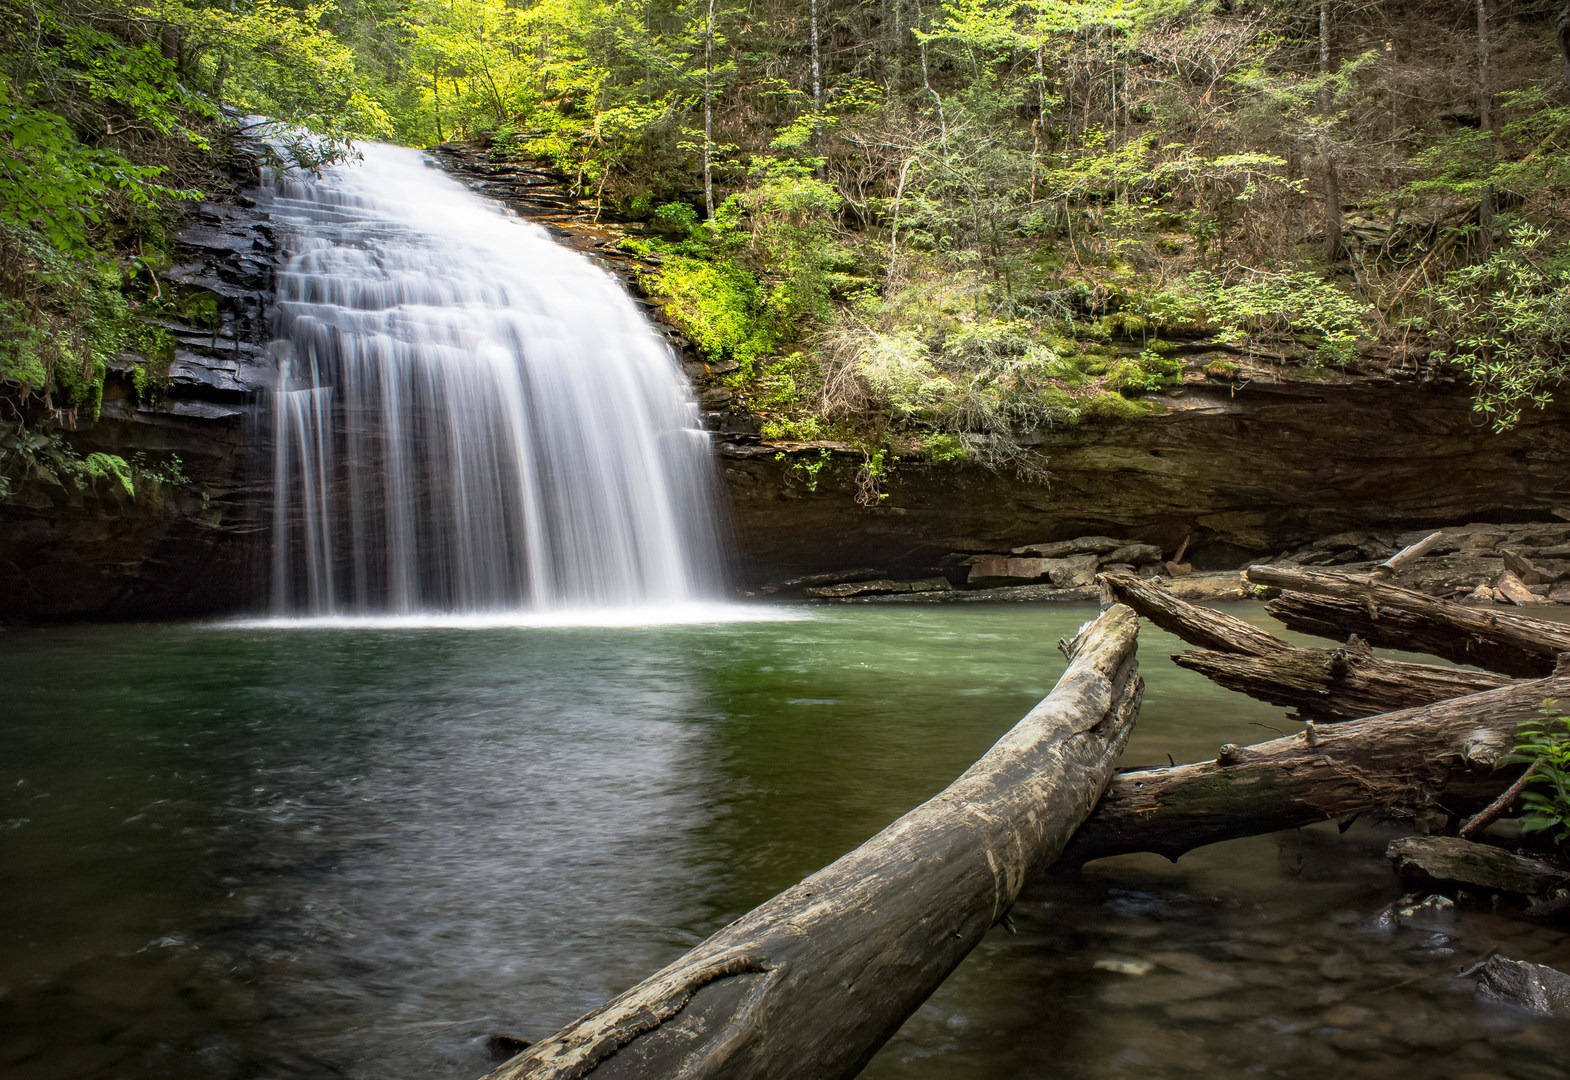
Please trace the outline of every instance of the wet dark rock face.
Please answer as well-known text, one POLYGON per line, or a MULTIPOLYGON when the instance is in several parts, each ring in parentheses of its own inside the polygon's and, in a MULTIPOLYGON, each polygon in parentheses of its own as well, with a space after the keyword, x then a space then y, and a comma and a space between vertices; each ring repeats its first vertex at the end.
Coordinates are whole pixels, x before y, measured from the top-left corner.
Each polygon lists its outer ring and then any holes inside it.
MULTIPOLYGON (((242 610, 258 595, 255 565, 268 497, 265 477, 255 476, 250 449, 256 395, 270 384, 273 368, 266 351, 272 284, 272 231, 242 197, 200 204, 180 237, 182 261, 162 277, 161 286, 178 294, 191 317, 164 323, 174 340, 174 355, 162 379, 156 373, 139 394, 133 377, 143 358, 126 354, 110 366, 99 417, 77 416, 75 429, 62 437, 81 456, 105 452, 145 466, 134 473, 134 496, 113 477, 74 477, 58 469, 31 465, 11 480, 11 497, 0 501, 0 619, 155 617, 202 615, 242 610)), ((0 439, 41 438, 39 401, 18 404, 29 423, 25 434, 10 417, 0 421, 0 439)))

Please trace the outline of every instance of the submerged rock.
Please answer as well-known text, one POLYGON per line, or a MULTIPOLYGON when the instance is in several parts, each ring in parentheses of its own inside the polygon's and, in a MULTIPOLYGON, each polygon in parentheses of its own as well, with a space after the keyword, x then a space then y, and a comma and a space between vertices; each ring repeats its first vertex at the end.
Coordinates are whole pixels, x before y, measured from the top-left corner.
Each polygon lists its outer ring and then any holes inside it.
POLYGON ((1495 956, 1474 970, 1478 976, 1478 992, 1482 997, 1512 1005, 1537 1015, 1570 1018, 1570 975, 1547 966, 1495 956))

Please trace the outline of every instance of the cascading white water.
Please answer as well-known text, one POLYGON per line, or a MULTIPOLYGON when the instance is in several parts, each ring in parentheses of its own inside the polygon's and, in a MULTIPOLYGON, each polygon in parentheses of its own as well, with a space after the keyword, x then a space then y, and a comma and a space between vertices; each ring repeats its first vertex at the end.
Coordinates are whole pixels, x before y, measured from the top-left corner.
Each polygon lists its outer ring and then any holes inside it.
POLYGON ((271 604, 274 615, 395 614, 642 607, 679 604, 714 595, 718 579, 707 441, 672 354, 610 274, 441 172, 416 150, 362 144, 363 161, 315 177, 276 176, 264 197, 288 254, 278 275, 275 336, 281 374, 272 429, 275 480, 271 604))

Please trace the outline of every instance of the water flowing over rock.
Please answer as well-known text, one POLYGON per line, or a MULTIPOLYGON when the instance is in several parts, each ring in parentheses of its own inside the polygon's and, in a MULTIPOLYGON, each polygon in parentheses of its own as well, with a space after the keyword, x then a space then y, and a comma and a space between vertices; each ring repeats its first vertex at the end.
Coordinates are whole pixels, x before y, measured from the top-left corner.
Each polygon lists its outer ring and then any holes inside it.
POLYGON ((264 198, 287 256, 278 274, 275 348, 281 370, 271 423, 274 476, 271 606, 275 614, 502 610, 670 604, 712 595, 717 581, 708 441, 671 352, 609 274, 430 166, 417 151, 366 144, 362 161, 315 177, 292 174, 274 179, 264 198))

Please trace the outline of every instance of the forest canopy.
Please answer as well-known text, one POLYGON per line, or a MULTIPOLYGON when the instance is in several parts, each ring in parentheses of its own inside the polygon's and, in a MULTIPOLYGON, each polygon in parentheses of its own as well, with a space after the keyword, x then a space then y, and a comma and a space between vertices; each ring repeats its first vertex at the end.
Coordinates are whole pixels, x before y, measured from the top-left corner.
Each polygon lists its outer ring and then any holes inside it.
POLYGON ((1561 0, 1291 0, 1268 4, 1226 0, 384 0, 113 3, 102 0, 2 1, 5 108, 0 114, 0 376, 60 409, 92 408, 106 360, 123 348, 158 351, 147 324, 182 203, 215 186, 234 115, 267 114, 340 140, 483 140, 497 157, 550 163, 598 216, 638 224, 622 244, 645 257, 644 285, 779 438, 841 437, 944 460, 1016 461, 1019 435, 1044 426, 1140 413, 1143 395, 1188 378, 1237 379, 1262 366, 1324 372, 1361 365, 1468 379, 1486 416, 1507 427, 1570 375, 1570 70, 1561 0))

